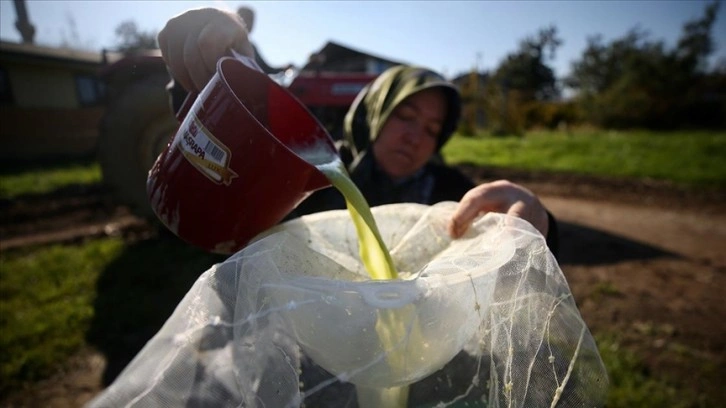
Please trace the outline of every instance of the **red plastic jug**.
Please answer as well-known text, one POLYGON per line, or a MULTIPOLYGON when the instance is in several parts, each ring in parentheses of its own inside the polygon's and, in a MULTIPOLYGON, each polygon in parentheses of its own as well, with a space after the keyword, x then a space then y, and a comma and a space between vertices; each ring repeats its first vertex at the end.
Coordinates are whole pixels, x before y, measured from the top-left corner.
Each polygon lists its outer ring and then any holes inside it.
POLYGON ((178 116, 181 123, 174 137, 150 170, 147 182, 147 192, 154 212, 169 229, 185 241, 212 252, 231 253, 243 248, 254 236, 275 225, 312 192, 330 185, 326 177, 312 164, 299 156, 301 152, 316 149, 317 153, 335 159, 338 153, 327 131, 295 97, 262 72, 249 67, 237 59, 225 56, 218 63, 216 73, 199 95, 188 99, 178 116))

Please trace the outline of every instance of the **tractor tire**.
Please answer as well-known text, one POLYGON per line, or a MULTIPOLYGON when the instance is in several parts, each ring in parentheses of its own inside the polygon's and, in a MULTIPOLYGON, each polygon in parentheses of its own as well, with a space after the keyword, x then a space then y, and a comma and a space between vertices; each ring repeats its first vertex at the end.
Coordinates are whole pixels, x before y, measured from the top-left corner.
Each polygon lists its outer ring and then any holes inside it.
POLYGON ((166 148, 178 127, 178 123, 171 111, 168 94, 164 86, 169 80, 169 76, 164 73, 149 76, 131 85, 114 100, 109 105, 100 125, 98 148, 98 158, 102 173, 103 181, 110 189, 117 203, 127 205, 134 214, 149 219, 155 218, 146 193, 146 183, 148 172, 159 154, 166 148))

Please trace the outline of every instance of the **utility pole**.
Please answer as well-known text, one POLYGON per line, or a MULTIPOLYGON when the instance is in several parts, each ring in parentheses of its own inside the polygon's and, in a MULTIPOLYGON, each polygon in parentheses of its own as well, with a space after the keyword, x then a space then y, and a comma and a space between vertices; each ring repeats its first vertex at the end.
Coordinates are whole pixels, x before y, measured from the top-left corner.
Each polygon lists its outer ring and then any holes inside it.
POLYGON ((17 19, 15 23, 15 26, 20 33, 22 38, 23 43, 31 44, 34 42, 35 28, 30 22, 27 12, 25 2, 24 0, 14 0, 14 4, 16 11, 17 19))

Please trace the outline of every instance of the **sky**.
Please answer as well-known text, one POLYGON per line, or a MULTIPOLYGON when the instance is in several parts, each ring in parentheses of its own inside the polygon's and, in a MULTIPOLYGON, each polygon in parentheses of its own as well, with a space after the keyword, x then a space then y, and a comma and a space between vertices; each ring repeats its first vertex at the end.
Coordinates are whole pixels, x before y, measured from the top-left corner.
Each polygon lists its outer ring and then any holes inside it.
MULTIPOLYGON (((101 48, 113 48, 118 42, 114 29, 122 22, 132 20, 145 32, 159 32, 169 18, 191 8, 210 7, 234 10, 241 5, 248 5, 256 11, 256 21, 251 37, 269 65, 304 65, 309 56, 331 40, 362 51, 398 61, 426 66, 451 77, 478 67, 480 71, 494 70, 506 55, 517 50, 520 41, 551 25, 556 26, 563 41, 550 65, 560 79, 569 72, 572 61, 580 58, 587 44, 588 37, 598 34, 607 42, 621 37, 636 26, 648 31, 651 39, 665 41, 667 47, 674 47, 685 22, 701 17, 708 0, 666 1, 582 1, 578 0, 562 1, 350 1, 140 1, 62 1, 25 0, 30 21, 36 28, 36 43, 51 46, 70 44, 77 48, 100 52, 101 48)), ((0 39, 19 43, 21 37, 14 26, 16 15, 12 0, 0 0, 0 39)), ((717 48, 711 61, 726 60, 726 6, 722 1, 713 32, 717 48)))

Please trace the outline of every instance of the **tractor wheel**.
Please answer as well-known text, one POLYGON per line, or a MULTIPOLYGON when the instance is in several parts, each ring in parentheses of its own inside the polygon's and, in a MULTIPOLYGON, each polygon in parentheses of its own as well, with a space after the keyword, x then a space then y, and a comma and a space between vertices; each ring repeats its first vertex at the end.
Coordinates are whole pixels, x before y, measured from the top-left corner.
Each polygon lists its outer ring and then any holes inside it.
POLYGON ((178 124, 170 109, 169 98, 164 86, 169 80, 168 74, 150 76, 132 85, 110 104, 101 123, 98 146, 98 156, 104 182, 112 191, 117 202, 129 206, 134 214, 147 218, 155 218, 146 194, 146 181, 148 173, 156 158, 167 145, 176 131, 178 124))

